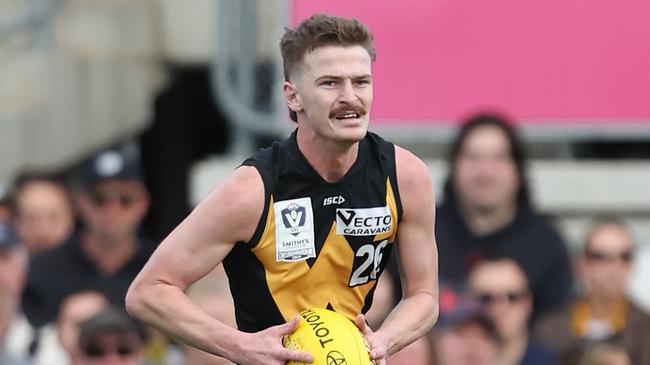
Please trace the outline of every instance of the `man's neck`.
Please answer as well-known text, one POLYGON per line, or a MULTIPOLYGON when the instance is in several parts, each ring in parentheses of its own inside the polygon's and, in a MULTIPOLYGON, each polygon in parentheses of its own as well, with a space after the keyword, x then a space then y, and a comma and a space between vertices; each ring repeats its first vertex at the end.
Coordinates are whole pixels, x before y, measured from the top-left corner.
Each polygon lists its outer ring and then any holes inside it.
POLYGON ((296 137, 299 150, 318 174, 327 182, 335 182, 341 179, 350 169, 357 159, 359 146, 358 142, 348 144, 324 140, 314 133, 303 131, 306 128, 299 128, 296 137))
POLYGON ((528 342, 528 335, 523 335, 521 336, 517 336, 513 338, 505 340, 502 345, 502 349, 496 363, 498 365, 518 365, 521 361, 527 348, 528 342))
POLYGON ((514 219, 516 215, 516 203, 513 202, 502 206, 491 209, 477 209, 469 204, 466 204, 461 201, 461 209, 469 229, 477 236, 485 236, 501 229, 510 224, 514 219))
POLYGON ((108 242, 106 238, 90 233, 82 236, 81 248, 86 257, 93 262, 99 272, 109 275, 115 274, 120 269, 132 258, 135 253, 136 244, 135 237, 130 237, 116 238, 108 242))

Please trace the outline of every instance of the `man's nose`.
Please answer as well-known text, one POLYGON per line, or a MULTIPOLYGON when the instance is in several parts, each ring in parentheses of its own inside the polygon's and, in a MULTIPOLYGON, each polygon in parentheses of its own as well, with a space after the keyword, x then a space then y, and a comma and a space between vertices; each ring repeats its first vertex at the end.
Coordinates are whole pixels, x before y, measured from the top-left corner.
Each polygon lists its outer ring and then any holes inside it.
POLYGON ((354 104, 358 98, 354 87, 351 80, 348 79, 343 82, 340 95, 340 101, 344 103, 350 104, 354 104))

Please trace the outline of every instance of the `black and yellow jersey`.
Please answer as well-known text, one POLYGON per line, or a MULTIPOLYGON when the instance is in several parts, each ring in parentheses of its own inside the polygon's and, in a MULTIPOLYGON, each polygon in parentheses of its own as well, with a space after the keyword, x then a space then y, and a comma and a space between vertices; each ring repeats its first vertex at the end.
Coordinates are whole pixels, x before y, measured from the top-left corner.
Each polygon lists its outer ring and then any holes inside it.
POLYGON ((254 166, 261 175, 265 190, 264 210, 253 237, 249 242, 239 242, 224 260, 224 266, 228 275, 235 306, 238 327, 244 331, 253 332, 288 321, 304 309, 315 307, 332 309, 352 319, 359 313, 365 313, 371 305, 376 281, 386 265, 392 250, 402 212, 397 183, 394 145, 369 132, 360 143, 357 159, 346 175, 335 183, 326 182, 311 166, 299 150, 295 131, 291 137, 259 152, 245 161, 242 165, 254 166))

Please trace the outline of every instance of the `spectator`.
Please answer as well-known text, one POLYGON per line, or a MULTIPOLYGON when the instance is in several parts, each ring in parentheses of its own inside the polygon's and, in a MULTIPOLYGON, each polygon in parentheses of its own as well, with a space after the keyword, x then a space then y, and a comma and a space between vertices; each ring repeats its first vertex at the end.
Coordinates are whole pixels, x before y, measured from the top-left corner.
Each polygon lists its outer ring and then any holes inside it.
POLYGON ((634 305, 625 295, 625 288, 628 281, 633 255, 633 244, 631 234, 622 223, 614 219, 606 219, 598 222, 591 228, 585 240, 583 251, 579 260, 579 270, 585 294, 573 303, 571 307, 541 318, 535 332, 539 338, 559 352, 570 351, 572 347, 585 343, 606 340, 620 341, 621 345, 628 351, 633 364, 650 364, 650 349, 647 345, 650 337, 650 317, 634 305))
POLYGON ((25 324, 20 311, 20 294, 24 284, 28 261, 28 255, 26 250, 19 240, 12 227, 7 224, 0 223, 0 365, 18 365, 29 364, 26 352, 14 343, 20 337, 24 337, 25 329, 25 324))
POLYGON ((650 252, 650 246, 646 246, 641 249, 639 251, 636 255, 632 270, 628 291, 631 299, 633 300, 644 309, 646 313, 650 313, 650 252))
POLYGON ((71 294, 63 300, 56 324, 49 324, 40 328, 35 332, 32 342, 33 362, 38 365, 49 365, 53 364, 62 365, 82 365, 79 355, 80 351, 78 347, 79 326, 82 321, 91 317, 99 312, 108 305, 108 301, 101 293, 89 291, 71 294))
POLYGON ((148 258, 153 245, 146 242, 142 235, 138 234, 140 223, 149 208, 149 197, 141 178, 140 170, 137 161, 115 151, 108 151, 100 154, 91 160, 84 169, 83 186, 80 190, 77 199, 82 226, 79 232, 62 245, 36 257, 30 271, 23 299, 25 313, 33 326, 38 327, 55 320, 62 300, 70 294, 83 291, 94 290, 101 292, 116 306, 123 307, 124 299, 128 287, 148 258))
POLYGON ((69 296, 62 302, 60 313, 58 317, 57 324, 58 341, 62 350, 64 351, 71 365, 83 365, 81 351, 78 343, 80 332, 80 327, 83 322, 91 318, 101 312, 108 307, 108 301, 100 292, 87 291, 73 294, 69 296))
POLYGON ((533 296, 534 315, 567 304, 572 287, 572 276, 569 257, 564 243, 554 228, 531 207, 526 177, 524 149, 513 127, 502 118, 492 115, 478 115, 464 124, 452 145, 449 162, 450 174, 446 181, 444 201, 437 209, 436 232, 441 280, 461 285, 465 281, 470 268, 484 256, 505 256, 513 258, 525 270, 533 296))
POLYGON ((144 364, 144 339, 136 324, 123 312, 115 308, 109 308, 82 322, 80 328, 79 343, 81 364, 88 365, 135 365, 144 364))
POLYGON ((500 343, 495 325, 480 304, 467 298, 456 298, 446 301, 449 307, 441 302, 441 315, 438 323, 434 326, 433 339, 435 359, 434 364, 439 365, 495 365, 500 348, 500 343))
POLYGON ((502 342, 502 348, 498 357, 498 365, 552 365, 557 363, 555 356, 550 350, 537 343, 529 338, 528 324, 532 310, 532 299, 524 271, 514 260, 507 258, 495 258, 482 261, 473 268, 469 275, 468 285, 471 292, 486 306, 488 314, 494 322, 502 342))
POLYGON ((27 246, 31 257, 61 244, 71 235, 74 228, 75 220, 71 201, 65 185, 59 180, 53 176, 26 173, 19 176, 14 184, 15 223, 22 242, 27 246))

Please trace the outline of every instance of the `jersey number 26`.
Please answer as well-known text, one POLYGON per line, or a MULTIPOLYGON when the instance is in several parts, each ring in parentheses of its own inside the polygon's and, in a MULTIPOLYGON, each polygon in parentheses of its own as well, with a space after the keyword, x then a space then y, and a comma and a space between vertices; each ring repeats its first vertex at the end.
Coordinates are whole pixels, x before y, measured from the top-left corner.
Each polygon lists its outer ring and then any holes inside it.
POLYGON ((388 240, 384 240, 376 244, 371 243, 363 245, 356 251, 353 269, 354 270, 349 281, 349 286, 352 287, 365 284, 370 280, 376 280, 380 274, 382 261, 384 250, 388 243, 388 240))

